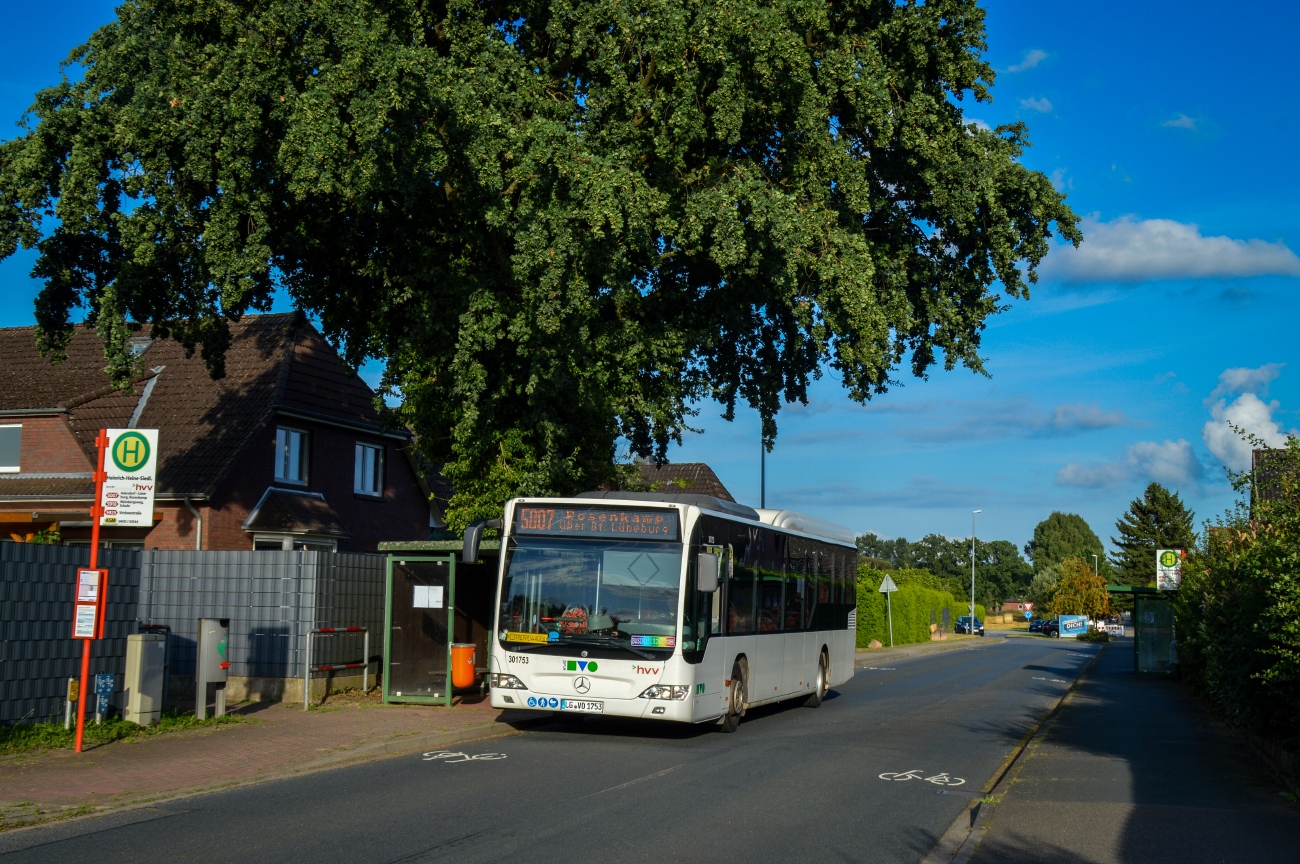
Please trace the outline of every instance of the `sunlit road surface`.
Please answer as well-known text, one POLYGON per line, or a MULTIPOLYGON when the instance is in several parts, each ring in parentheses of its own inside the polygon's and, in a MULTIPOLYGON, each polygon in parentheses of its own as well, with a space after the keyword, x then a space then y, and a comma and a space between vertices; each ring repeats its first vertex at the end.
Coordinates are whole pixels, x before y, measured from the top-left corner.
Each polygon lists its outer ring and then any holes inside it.
POLYGON ((524 727, 515 734, 159 804, 152 807, 0 837, 3 862, 131 861, 240 862, 503 862, 827 861, 918 862, 1092 658, 1098 646, 1034 638, 989 638, 962 649, 892 661, 884 654, 860 660, 855 677, 814 710, 794 703, 751 710, 735 735, 694 727, 592 718, 575 725, 552 723, 524 727))

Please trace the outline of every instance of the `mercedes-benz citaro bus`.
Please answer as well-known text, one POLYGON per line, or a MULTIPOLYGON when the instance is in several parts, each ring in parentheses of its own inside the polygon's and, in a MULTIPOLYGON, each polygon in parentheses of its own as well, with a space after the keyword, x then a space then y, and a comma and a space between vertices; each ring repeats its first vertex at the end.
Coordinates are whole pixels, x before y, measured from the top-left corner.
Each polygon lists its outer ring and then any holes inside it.
POLYGON ((818 707, 830 688, 852 677, 856 634, 856 548, 851 530, 787 510, 758 510, 705 495, 619 492, 595 492, 564 499, 516 498, 507 504, 502 522, 478 523, 467 532, 465 556, 475 558, 483 524, 503 529, 494 635, 490 652, 491 705, 496 708, 655 719, 691 723, 717 722, 722 731, 734 731, 747 708, 797 697, 818 707))

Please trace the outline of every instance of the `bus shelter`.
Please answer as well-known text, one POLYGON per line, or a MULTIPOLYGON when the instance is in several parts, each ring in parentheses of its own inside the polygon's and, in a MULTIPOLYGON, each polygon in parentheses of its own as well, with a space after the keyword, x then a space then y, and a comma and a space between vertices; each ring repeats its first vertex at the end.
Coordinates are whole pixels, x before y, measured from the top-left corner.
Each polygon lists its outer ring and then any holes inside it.
POLYGON ((489 631, 497 570, 497 551, 490 542, 483 543, 478 563, 460 562, 461 541, 417 541, 406 543, 383 543, 380 550, 387 553, 383 697, 385 703, 406 702, 452 706, 455 690, 451 677, 453 644, 474 645, 477 681, 486 681, 489 631))
POLYGON ((1177 646, 1172 604, 1173 592, 1149 588, 1125 586, 1111 586, 1107 589, 1114 594, 1130 594, 1134 602, 1133 620, 1135 649, 1135 674, 1142 675, 1174 676, 1177 672, 1177 646))

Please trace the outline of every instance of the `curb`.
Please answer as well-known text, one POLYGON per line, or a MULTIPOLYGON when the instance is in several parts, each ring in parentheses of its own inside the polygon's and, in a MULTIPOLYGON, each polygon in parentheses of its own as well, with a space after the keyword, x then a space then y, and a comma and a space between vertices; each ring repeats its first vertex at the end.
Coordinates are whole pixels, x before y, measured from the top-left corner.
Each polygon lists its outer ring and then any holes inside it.
POLYGON ((965 864, 973 855, 988 830, 996 801, 986 803, 983 798, 994 797, 1000 792, 1004 795, 1013 769, 1023 765, 1022 757, 1031 745, 1044 736, 1065 704, 1074 694, 1079 683, 1086 677, 1110 643, 1102 643, 1102 647, 1079 673, 1057 700, 1023 737, 982 789, 980 796, 972 798, 966 810, 958 816, 919 864, 965 864))
POLYGON ((22 833, 99 818, 111 814, 154 807, 161 803, 328 770, 346 765, 473 741, 519 734, 519 728, 549 722, 551 718, 547 716, 507 721, 494 720, 453 730, 410 735, 364 744, 265 774, 227 782, 182 788, 140 797, 120 805, 110 803, 99 806, 89 812, 79 809, 67 815, 53 814, 38 821, 0 827, 0 854, 8 854, 10 844, 3 840, 22 833))

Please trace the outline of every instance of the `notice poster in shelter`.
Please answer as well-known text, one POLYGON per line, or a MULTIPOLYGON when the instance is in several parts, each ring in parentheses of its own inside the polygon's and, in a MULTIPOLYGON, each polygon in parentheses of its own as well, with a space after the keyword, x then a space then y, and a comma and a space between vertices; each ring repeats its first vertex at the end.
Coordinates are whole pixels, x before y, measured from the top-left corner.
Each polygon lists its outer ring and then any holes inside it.
POLYGON ((443 596, 444 586, 414 586, 413 608, 422 608, 441 609, 444 605, 443 596))
POLYGON ((137 526, 152 527, 157 457, 158 431, 151 429, 109 429, 107 449, 104 460, 105 479, 100 503, 101 511, 100 524, 106 526, 137 526))

